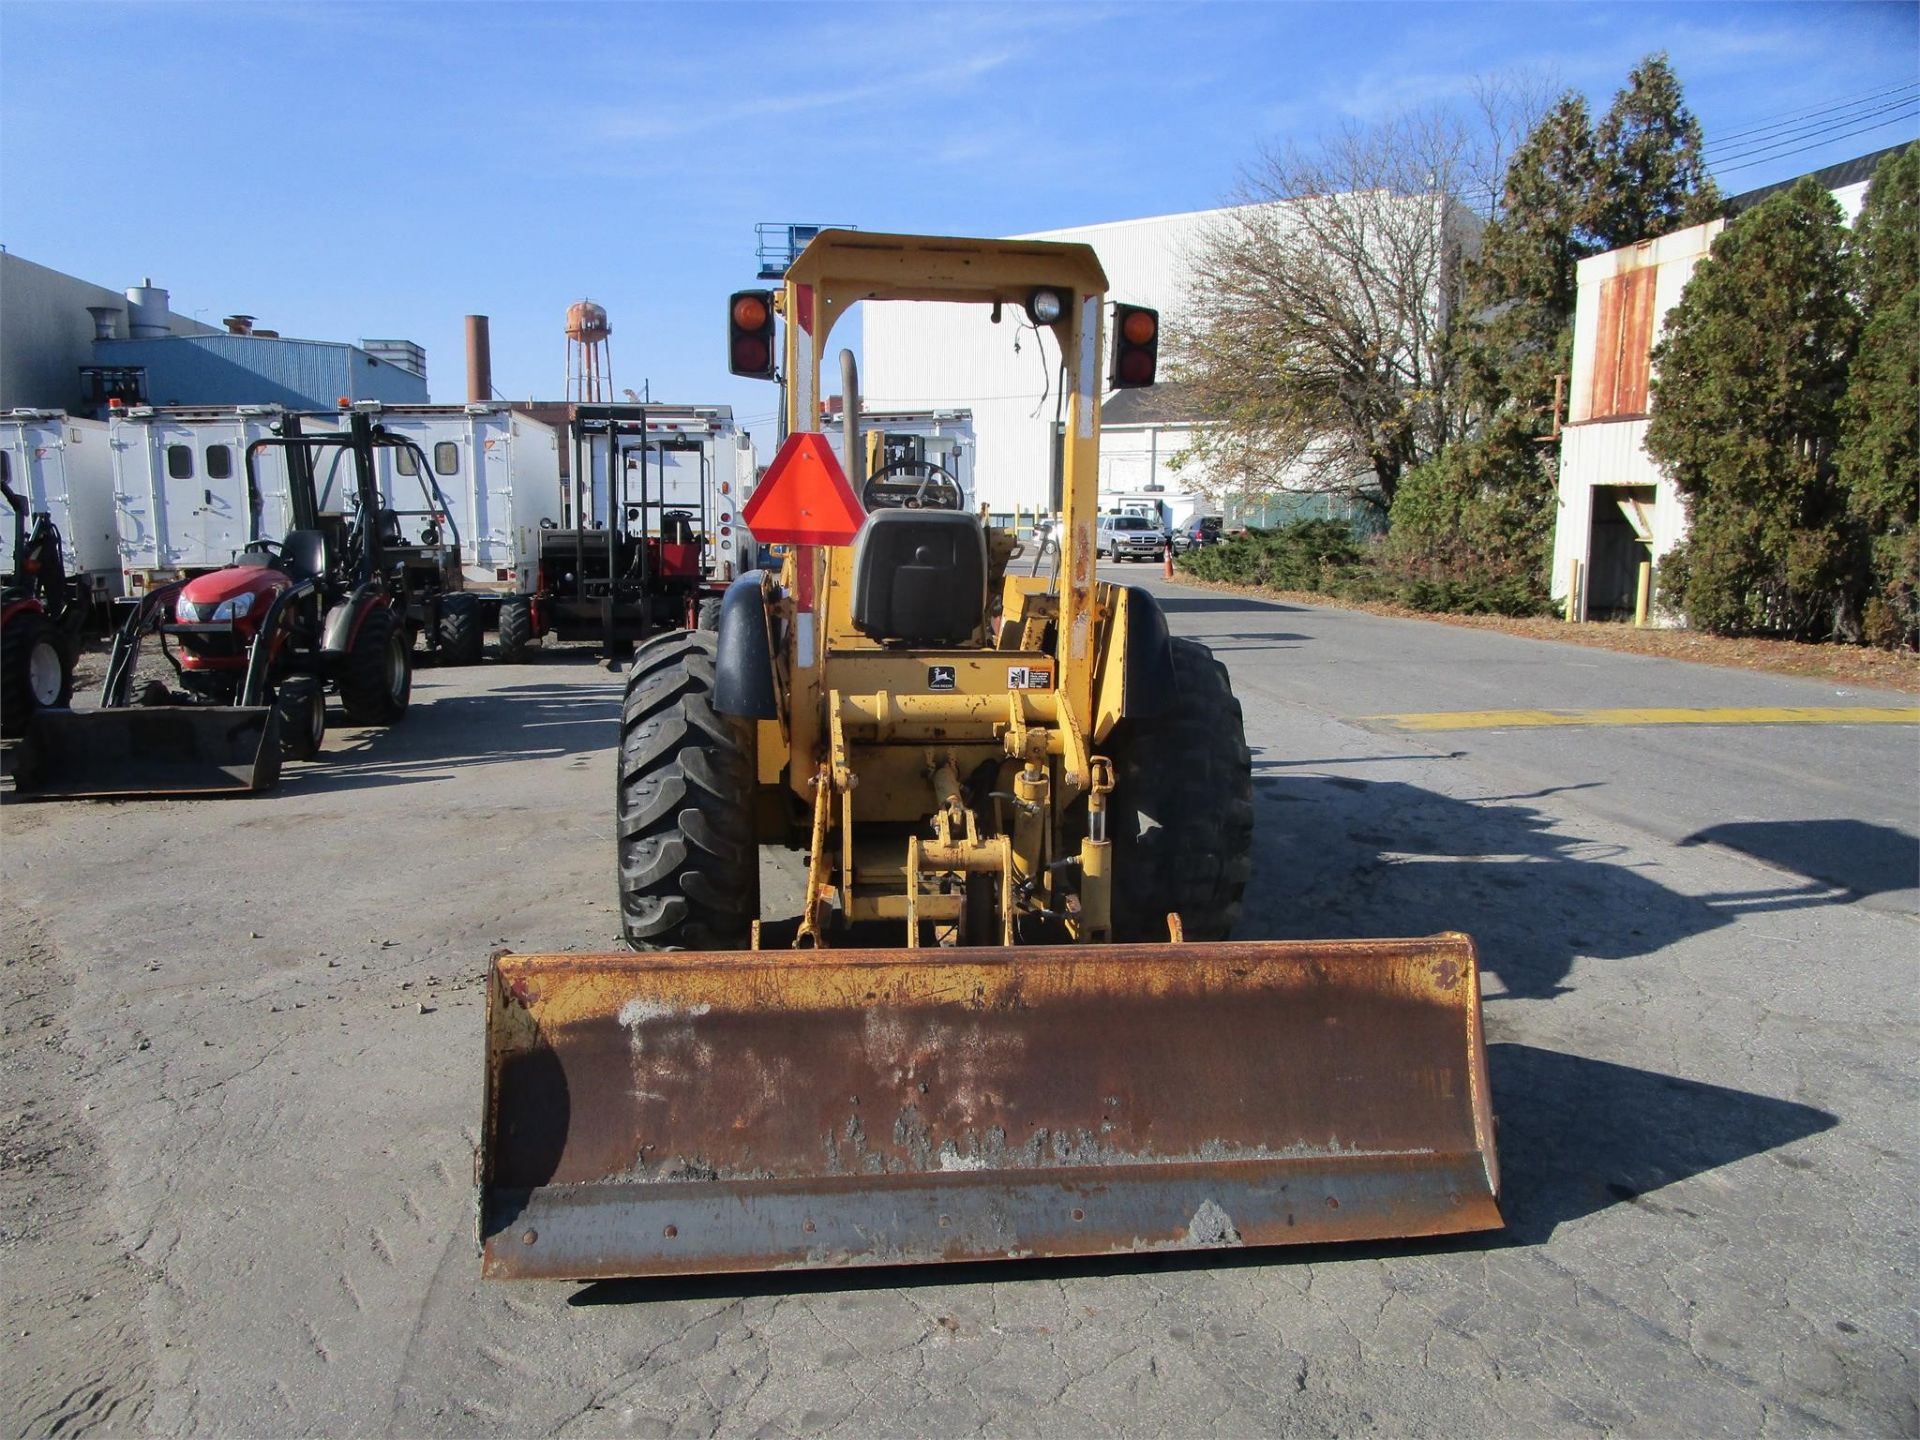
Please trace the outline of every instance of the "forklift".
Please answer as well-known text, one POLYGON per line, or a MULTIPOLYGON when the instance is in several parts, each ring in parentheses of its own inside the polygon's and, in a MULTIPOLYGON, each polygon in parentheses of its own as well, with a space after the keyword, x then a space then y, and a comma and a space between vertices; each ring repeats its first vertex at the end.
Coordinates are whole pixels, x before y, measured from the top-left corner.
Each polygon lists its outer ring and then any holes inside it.
POLYGON ((525 645, 536 637, 595 642, 611 669, 623 665, 636 642, 662 629, 697 627, 703 614, 716 625, 724 583, 713 576, 712 468, 703 435, 669 432, 650 424, 647 405, 578 405, 570 424, 571 526, 541 532, 537 591, 503 601, 499 628, 502 659, 520 659, 525 645), (685 467, 693 472, 676 480, 669 472, 685 467))

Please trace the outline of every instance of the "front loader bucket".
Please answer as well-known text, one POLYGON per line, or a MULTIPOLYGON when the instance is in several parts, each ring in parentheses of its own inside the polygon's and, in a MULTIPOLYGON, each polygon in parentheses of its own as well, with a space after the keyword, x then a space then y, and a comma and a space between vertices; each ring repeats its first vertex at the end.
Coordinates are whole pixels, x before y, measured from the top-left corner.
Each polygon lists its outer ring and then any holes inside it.
POLYGON ((1098 1254, 1442 1234, 1498 1227, 1497 1179, 1474 950, 1464 935, 1413 940, 986 949, 497 956, 489 983, 486 1109, 478 1165, 485 1275, 571 1279, 1098 1254))
POLYGON ((42 711, 31 717, 15 777, 19 791, 45 797, 87 798, 242 793, 268 788, 277 777, 280 741, 276 716, 271 707, 174 706, 110 707, 88 712, 42 711))

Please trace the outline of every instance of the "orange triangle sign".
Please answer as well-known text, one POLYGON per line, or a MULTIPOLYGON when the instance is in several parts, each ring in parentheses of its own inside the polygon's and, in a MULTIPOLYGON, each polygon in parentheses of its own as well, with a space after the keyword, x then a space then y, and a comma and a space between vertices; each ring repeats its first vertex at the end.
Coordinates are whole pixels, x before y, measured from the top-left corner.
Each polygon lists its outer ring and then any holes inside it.
POLYGON ((846 545, 854 539, 865 519, 865 512, 824 435, 817 432, 794 432, 787 437, 740 514, 742 522, 759 542, 804 545, 846 545))

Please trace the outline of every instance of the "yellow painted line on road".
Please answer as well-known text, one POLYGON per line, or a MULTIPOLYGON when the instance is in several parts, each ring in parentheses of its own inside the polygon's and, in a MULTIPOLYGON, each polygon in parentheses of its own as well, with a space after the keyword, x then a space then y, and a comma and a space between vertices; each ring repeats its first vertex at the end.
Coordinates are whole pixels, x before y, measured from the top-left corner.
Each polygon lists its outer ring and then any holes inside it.
POLYGON ((1614 708, 1563 710, 1527 709, 1413 713, 1367 716, 1366 721, 1406 732, 1590 726, 1877 724, 1920 725, 1920 706, 1839 706, 1825 707, 1614 708))

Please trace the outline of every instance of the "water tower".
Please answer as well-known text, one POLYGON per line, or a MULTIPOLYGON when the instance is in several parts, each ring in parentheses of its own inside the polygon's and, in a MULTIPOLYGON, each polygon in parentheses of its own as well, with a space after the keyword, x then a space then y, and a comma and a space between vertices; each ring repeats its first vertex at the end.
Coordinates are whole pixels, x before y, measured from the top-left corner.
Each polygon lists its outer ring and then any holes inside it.
POLYGON ((612 401, 615 393, 612 382, 610 354, 610 325, 606 309, 595 302, 583 299, 568 306, 566 321, 567 349, 567 373, 565 397, 569 402, 604 403, 612 401))

